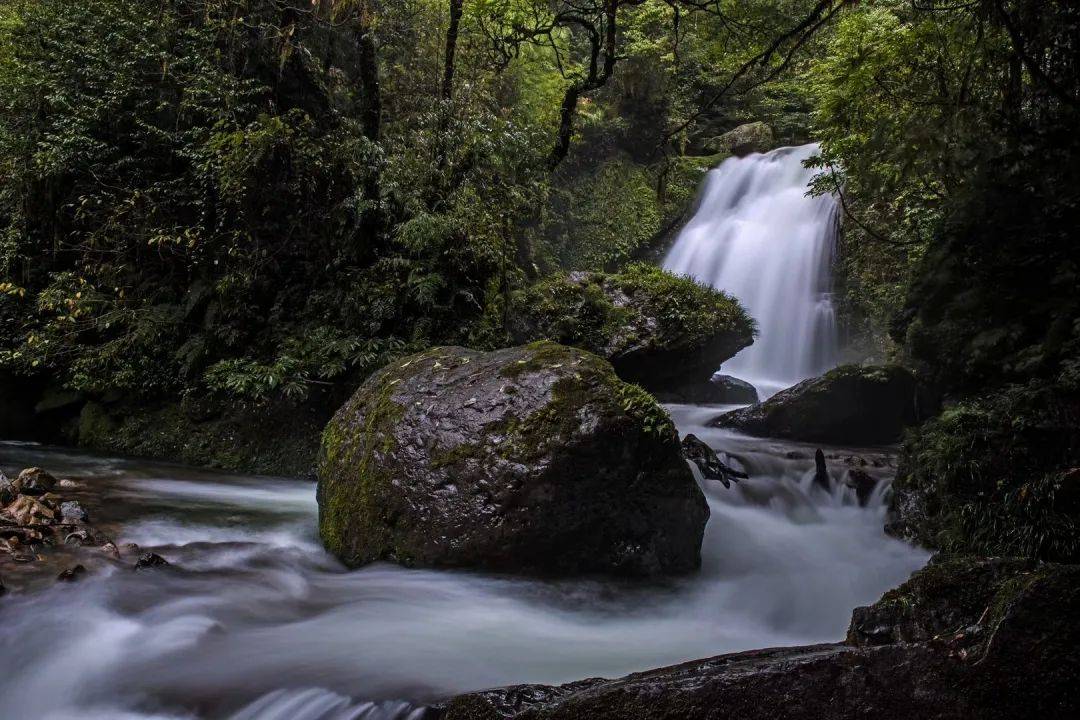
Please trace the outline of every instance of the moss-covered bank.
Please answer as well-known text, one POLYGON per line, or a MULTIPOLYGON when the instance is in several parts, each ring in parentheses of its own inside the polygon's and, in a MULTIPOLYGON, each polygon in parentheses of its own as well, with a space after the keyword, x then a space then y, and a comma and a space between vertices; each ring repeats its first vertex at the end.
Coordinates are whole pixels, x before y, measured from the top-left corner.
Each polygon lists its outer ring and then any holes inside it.
POLYGON ((1080 560, 1080 395, 1061 385, 1033 381, 953 404, 937 417, 912 432, 907 439, 894 488, 890 531, 932 548, 987 555, 1012 555, 1068 562, 1080 560))

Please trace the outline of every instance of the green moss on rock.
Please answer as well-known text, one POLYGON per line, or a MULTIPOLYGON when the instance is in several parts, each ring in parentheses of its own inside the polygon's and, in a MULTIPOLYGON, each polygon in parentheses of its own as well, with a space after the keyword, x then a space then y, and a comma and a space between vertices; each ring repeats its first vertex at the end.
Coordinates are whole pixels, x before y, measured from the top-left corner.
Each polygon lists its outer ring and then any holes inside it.
POLYGON ((688 377, 706 380, 723 362, 754 341, 755 324, 737 300, 721 292, 648 264, 636 264, 617 274, 579 272, 552 276, 523 291, 515 299, 516 312, 512 332, 518 342, 541 338, 587 350, 609 360, 620 377, 653 390, 670 388, 686 381, 688 377))
POLYGON ((395 362, 373 375, 339 411, 325 429, 319 463, 320 533, 328 549, 352 567, 383 558, 410 565, 476 567, 507 571, 565 574, 584 572, 643 574, 685 572, 698 566, 707 505, 679 452, 677 432, 667 415, 645 391, 620 381, 608 363, 593 354, 547 342, 487 353, 457 348, 439 348, 395 362))
POLYGON ((1080 472, 1077 468, 1080 449, 1080 400, 1075 393, 1039 381, 957 403, 910 434, 905 443, 892 502, 891 532, 949 552, 1020 556, 1067 562, 1080 561, 1080 472))

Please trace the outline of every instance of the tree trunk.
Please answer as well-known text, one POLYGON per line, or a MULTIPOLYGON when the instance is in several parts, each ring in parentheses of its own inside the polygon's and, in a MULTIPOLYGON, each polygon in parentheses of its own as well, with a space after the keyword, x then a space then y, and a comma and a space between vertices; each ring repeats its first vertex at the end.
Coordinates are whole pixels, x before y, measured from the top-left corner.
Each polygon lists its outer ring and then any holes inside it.
POLYGON ((455 57, 458 38, 460 21, 463 13, 463 0, 450 0, 449 17, 449 26, 447 31, 445 48, 444 71, 441 92, 443 100, 448 101, 452 99, 455 68, 455 57))
POLYGON ((373 10, 366 2, 361 9, 359 14, 356 38, 360 56, 359 72, 364 98, 364 109, 362 117, 363 130, 365 137, 374 142, 379 142, 381 135, 381 92, 379 78, 378 55, 374 31, 373 10))

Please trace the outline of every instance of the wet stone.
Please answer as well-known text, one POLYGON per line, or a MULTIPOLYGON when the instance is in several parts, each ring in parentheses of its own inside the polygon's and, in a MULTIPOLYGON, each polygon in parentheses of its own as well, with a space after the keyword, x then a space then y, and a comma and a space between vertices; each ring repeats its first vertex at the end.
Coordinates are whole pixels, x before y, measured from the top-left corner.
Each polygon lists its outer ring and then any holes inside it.
POLYGON ((53 490, 57 483, 56 479, 50 474, 41 468, 31 467, 23 470, 19 475, 17 481, 19 484, 19 493, 26 495, 43 495, 53 490))
POLYGON ((87 573, 86 569, 83 565, 78 564, 61 572, 57 577, 58 582, 74 582, 82 578, 87 573))
POLYGON ((88 514, 79 502, 75 501, 68 501, 60 503, 60 513, 64 523, 69 523, 80 524, 88 522, 89 518, 88 514))
POLYGON ((134 567, 135 571, 146 569, 165 567, 170 566, 170 563, 158 554, 151 552, 147 552, 140 556, 134 567))

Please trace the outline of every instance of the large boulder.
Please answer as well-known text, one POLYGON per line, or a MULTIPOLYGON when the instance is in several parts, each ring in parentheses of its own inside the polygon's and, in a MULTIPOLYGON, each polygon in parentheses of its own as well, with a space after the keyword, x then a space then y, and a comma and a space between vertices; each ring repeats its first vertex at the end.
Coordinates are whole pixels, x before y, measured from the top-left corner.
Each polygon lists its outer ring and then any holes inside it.
POLYGON ((430 709, 425 717, 434 720, 732 720, 822 720, 935 718, 939 720, 1050 718, 1074 718, 1080 713, 1080 696, 1075 692, 1080 676, 1080 567, 958 558, 935 563, 871 607, 857 610, 847 643, 747 651, 611 679, 591 679, 560 686, 525 685, 462 695, 430 709))
POLYGON ((868 366, 846 365, 834 369, 819 377, 806 380, 758 404, 724 414, 711 421, 712 426, 734 428, 752 435, 835 444, 886 444, 898 441, 905 429, 931 413, 933 405, 921 391, 912 373, 900 366, 868 366))
POLYGON ((516 342, 544 339, 588 350, 610 361, 619 377, 654 391, 676 390, 690 382, 706 382, 722 363, 753 342, 756 324, 734 298, 687 278, 668 273, 654 266, 639 263, 618 274, 576 272, 553 276, 524 291, 517 299, 512 331, 516 342))
POLYGON ((325 427, 318 467, 319 529, 326 547, 350 567, 383 559, 414 566, 446 566, 544 574, 607 573, 637 575, 681 573, 697 569, 708 507, 681 454, 677 434, 667 414, 641 389, 618 380, 608 363, 589 353, 548 342, 488 352, 445 346, 395 361, 370 377, 325 427))
POLYGON ((776 145, 775 137, 771 128, 764 122, 758 121, 741 125, 721 135, 709 139, 704 142, 703 149, 705 154, 728 153, 741 157, 753 153, 762 153, 773 149, 776 145))

